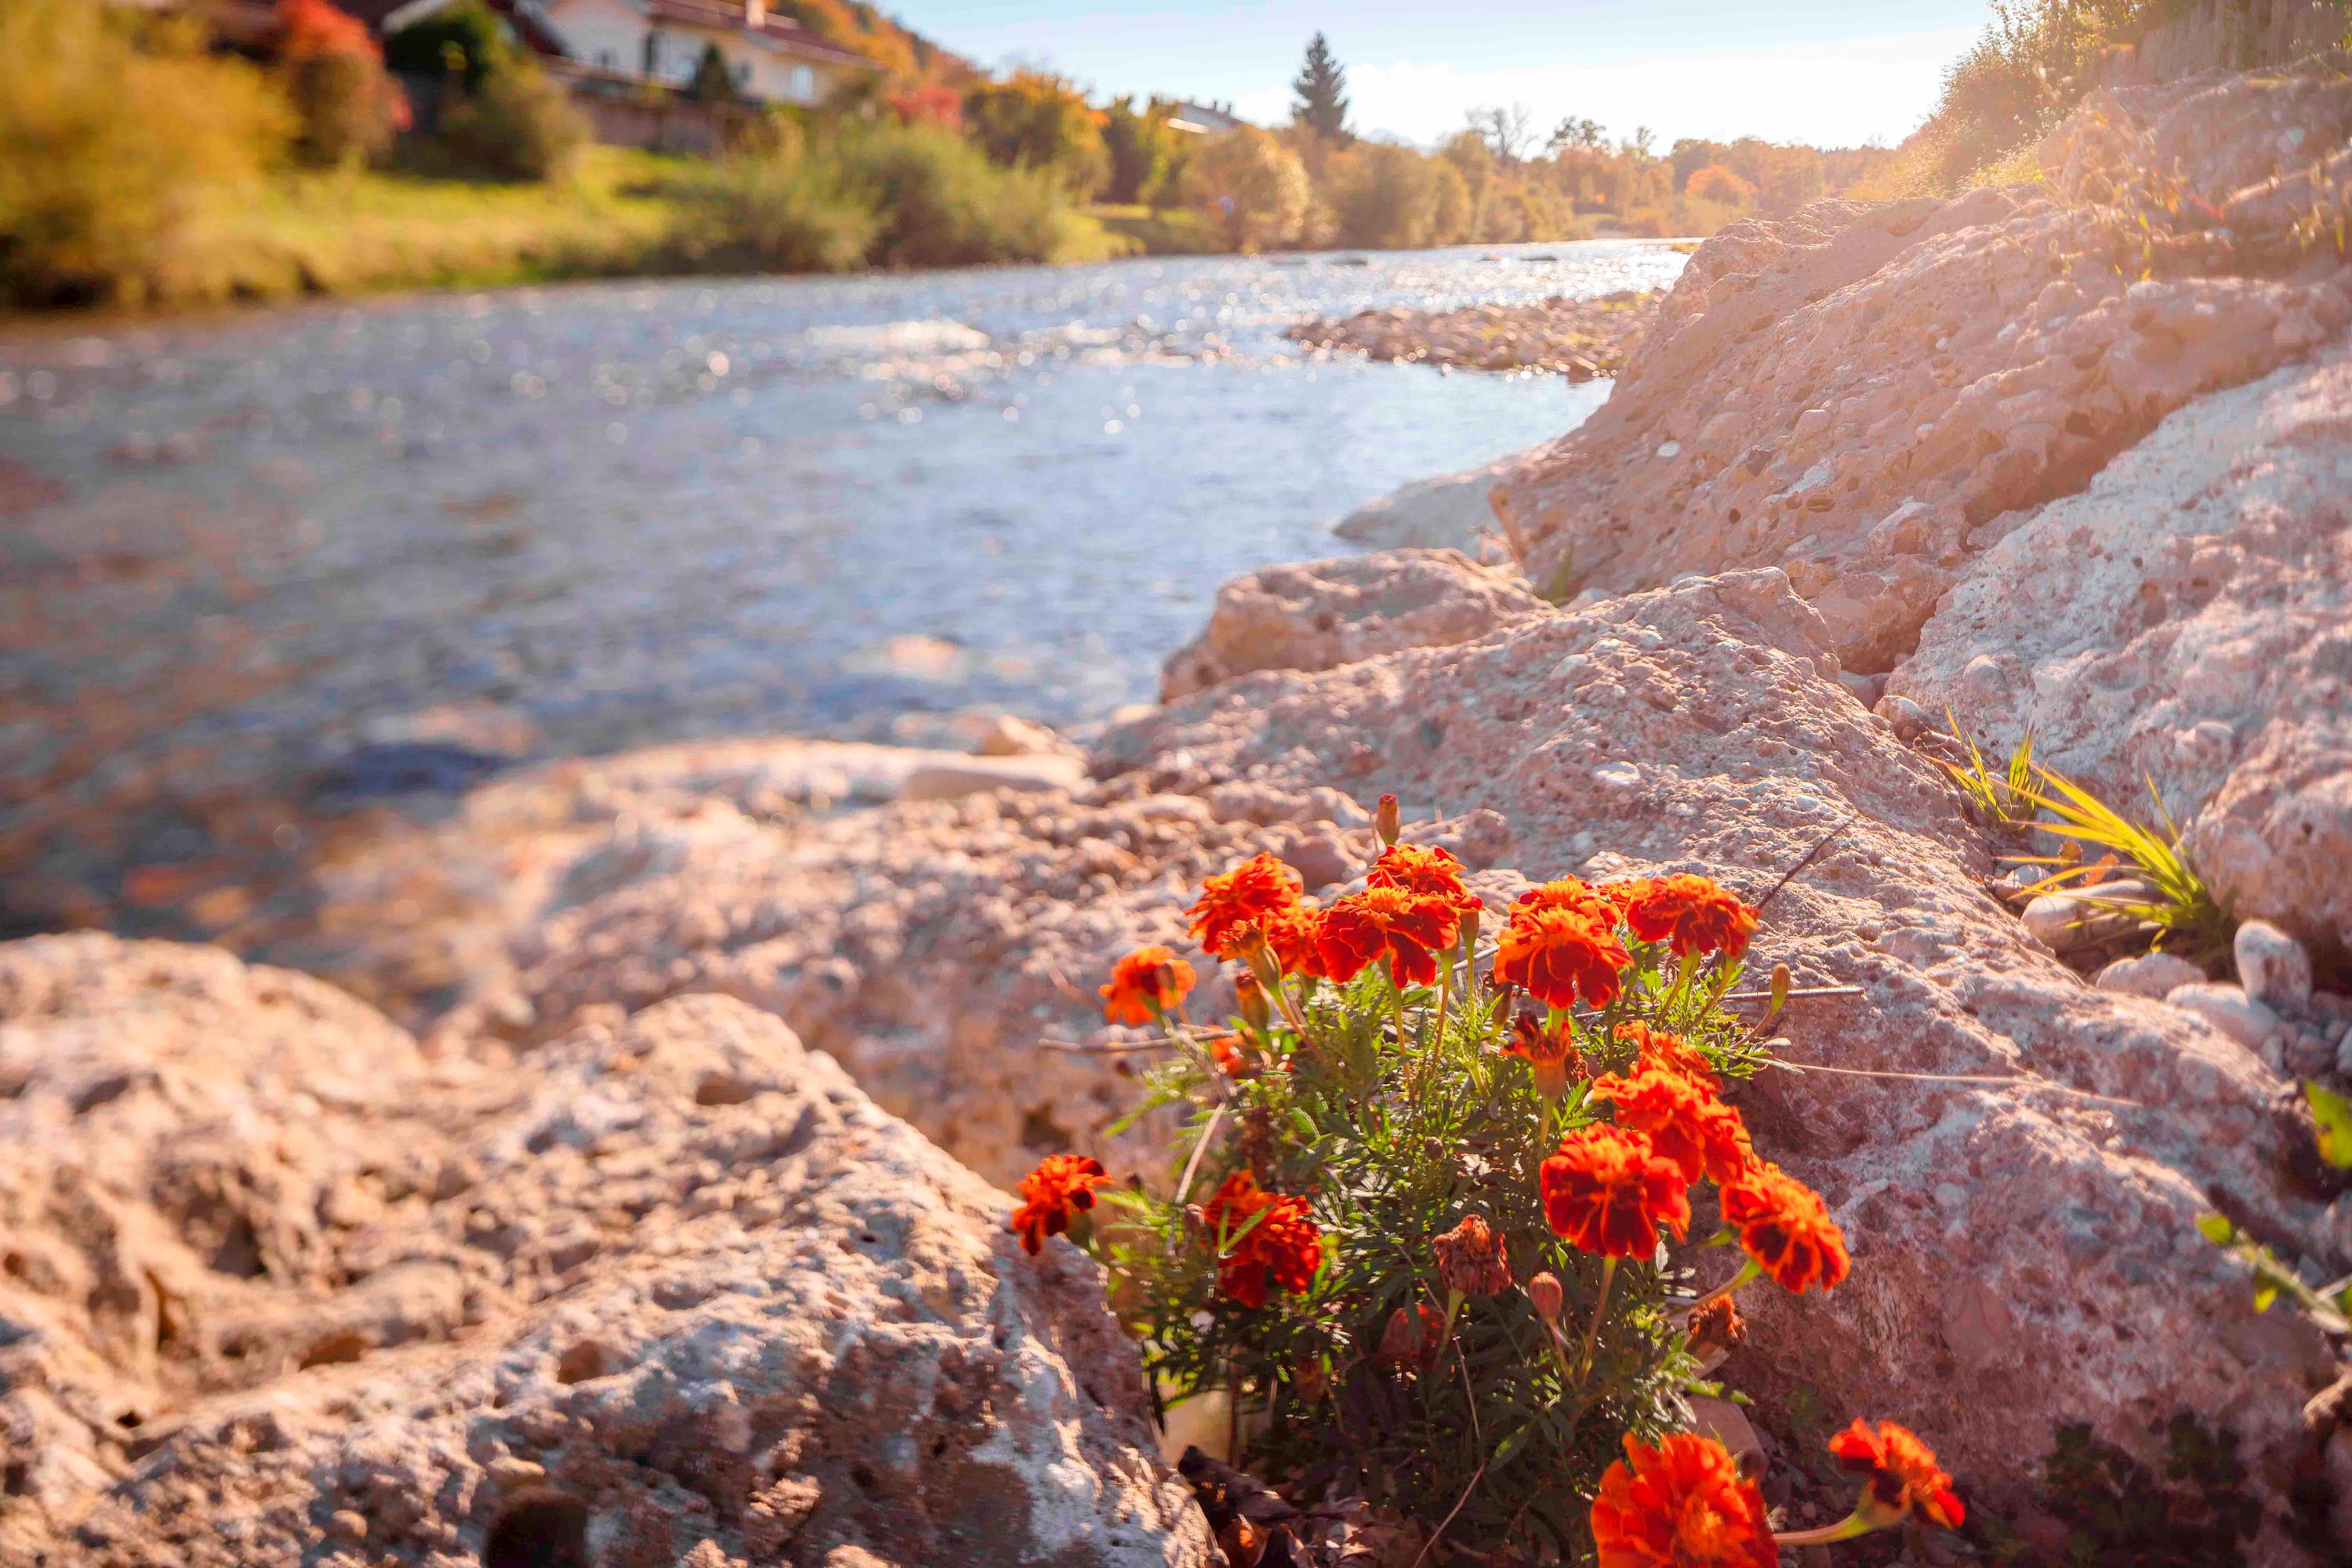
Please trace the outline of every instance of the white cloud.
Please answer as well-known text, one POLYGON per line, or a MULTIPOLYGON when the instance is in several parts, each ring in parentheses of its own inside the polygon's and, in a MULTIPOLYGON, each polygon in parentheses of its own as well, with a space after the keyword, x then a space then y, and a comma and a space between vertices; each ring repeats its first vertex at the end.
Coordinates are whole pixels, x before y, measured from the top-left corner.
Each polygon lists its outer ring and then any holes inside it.
MULTIPOLYGON (((1916 126, 1933 106, 1944 68, 1976 38, 1974 29, 1949 29, 1889 38, 1691 56, 1465 70, 1444 64, 1349 62, 1351 121, 1366 132, 1389 132, 1425 144, 1462 129, 1465 110, 1480 105, 1526 102, 1545 130, 1568 114, 1597 120, 1615 137, 1645 124, 1656 132, 1661 149, 1681 136, 1726 140, 1743 135, 1824 146, 1858 145, 1874 139, 1891 145, 1916 126)), ((1261 123, 1281 123, 1290 115, 1290 93, 1283 87, 1237 94, 1236 110, 1261 123)))

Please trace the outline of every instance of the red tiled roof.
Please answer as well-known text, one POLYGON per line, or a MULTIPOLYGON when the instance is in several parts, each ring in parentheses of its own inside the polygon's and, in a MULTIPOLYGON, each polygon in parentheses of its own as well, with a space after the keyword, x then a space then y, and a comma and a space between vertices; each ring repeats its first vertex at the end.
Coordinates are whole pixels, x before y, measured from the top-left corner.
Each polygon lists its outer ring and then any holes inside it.
POLYGON ((765 17, 764 26, 755 31, 746 25, 743 5, 725 0, 652 0, 649 12, 657 18, 693 26, 754 34, 761 42, 791 54, 834 63, 875 68, 877 63, 861 54, 819 37, 790 18, 771 13, 765 17))

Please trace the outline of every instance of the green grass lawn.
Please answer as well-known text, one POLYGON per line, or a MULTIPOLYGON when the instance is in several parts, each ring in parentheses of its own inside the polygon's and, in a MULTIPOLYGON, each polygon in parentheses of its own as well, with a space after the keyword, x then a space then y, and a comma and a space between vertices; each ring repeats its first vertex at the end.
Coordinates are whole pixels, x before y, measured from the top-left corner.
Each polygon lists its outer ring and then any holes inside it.
POLYGON ((1137 253, 1151 255, 1192 255, 1223 253, 1229 248, 1223 234, 1206 214, 1189 208, 1170 208, 1156 212, 1145 205, 1097 204, 1090 205, 1085 212, 1109 233, 1131 242, 1137 253))

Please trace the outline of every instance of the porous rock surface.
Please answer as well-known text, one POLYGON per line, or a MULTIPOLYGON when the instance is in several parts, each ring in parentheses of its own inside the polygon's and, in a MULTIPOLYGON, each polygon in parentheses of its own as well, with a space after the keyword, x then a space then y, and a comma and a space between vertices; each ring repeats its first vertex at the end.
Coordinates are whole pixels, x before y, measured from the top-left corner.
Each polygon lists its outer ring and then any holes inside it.
POLYGON ((1511 574, 1478 564, 1458 550, 1397 550, 1275 567, 1234 580, 1221 588, 1203 634, 1166 660, 1160 689, 1165 701, 1254 671, 1266 669, 1325 669, 1402 647, 1444 646, 1468 641, 1517 616, 1542 612, 1548 606, 1511 574))
POLYGON ((1958 573, 2021 521, 2020 511, 2074 490, 2192 396, 2246 383, 2341 335, 2352 319, 2352 278, 2334 248, 2352 165, 2340 152, 2352 130, 2352 82, 2336 56, 2283 71, 2095 93, 2044 151, 2049 183, 1876 205, 1824 201, 1784 220, 1734 224, 1696 253, 1603 408, 1499 488, 1496 509, 1530 580, 1621 592, 1664 584, 1680 574, 1777 565, 1823 616, 1841 658, 1852 668, 1884 672, 1904 656, 1958 573))
POLYGON ((2004 752, 2031 730, 2037 756, 2117 804, 2145 810, 2150 784, 2181 822, 2195 865, 2241 916, 2273 921, 2307 942, 2339 954, 2352 946, 2352 350, 2336 350, 2180 409, 2078 493, 2046 505, 1963 571, 1888 686, 1940 717, 1948 708, 1986 747, 2004 752))
POLYGON ((1154 1454, 1134 1352, 1102 1308, 1097 1268, 1061 1242, 1033 1261, 1004 1227, 1005 1199, 888 1116, 778 1021, 723 997, 681 997, 624 1022, 610 1014, 522 1059, 425 1058, 404 1033, 323 984, 207 950, 82 936, 0 946, 0 1420, 11 1483, 0 1508, 0 1558, 13 1564, 364 1564, 862 1563, 1199 1563, 1207 1558, 1200 1513, 1154 1454))
POLYGON ((2014 1489, 2069 1419, 2135 1445, 2179 1406, 2230 1415, 2267 1486, 2279 1487, 2300 1436, 2294 1411, 2331 1373, 2325 1342, 2291 1313, 2252 1314, 2245 1268, 2196 1235, 2193 1220, 2217 1205, 2287 1254, 2343 1267, 2320 1223, 2325 1193, 2295 1185, 2273 1102, 2286 1087, 2260 1059, 2184 1011, 2097 991, 2050 956, 1979 885, 1993 870, 1945 780, 1843 689, 1831 634, 1779 573, 1763 570, 1522 620, 1455 648, 1408 650, 1325 672, 1261 672, 1201 694, 1110 735, 1095 759, 1101 782, 1073 796, 1004 795, 884 809, 866 821, 766 826, 710 855, 608 889, 522 941, 517 982, 548 1031, 611 1002, 636 1007, 673 989, 731 990, 822 1034, 879 1093, 978 1167, 1003 1178, 1066 1143, 1151 1174, 1165 1156, 1152 1129, 1118 1143, 1104 1127, 1134 1095, 1128 1060, 1047 1051, 1040 1042, 1105 1043, 1091 984, 1117 953, 1146 939, 1182 942, 1181 909, 1205 871, 1321 833, 1339 859, 1330 891, 1359 876, 1372 848, 1358 802, 1396 789, 1423 839, 1454 847, 1497 901, 1531 877, 1701 868, 1757 897, 1831 829, 1846 829, 1769 908, 1756 961, 1790 963, 1801 985, 1856 984, 1863 994, 1793 1004, 1785 1058, 1839 1071, 1767 1073, 1744 1100, 1760 1146, 1826 1194, 1856 1250, 1854 1278, 1825 1298, 1750 1292, 1759 1330, 1732 1375, 1763 1398, 1811 1386, 1837 1417, 1868 1413, 1916 1425, 1974 1487, 2014 1489), (1992 1082, 1927 1082, 1851 1074, 1945 1074, 1992 1082))

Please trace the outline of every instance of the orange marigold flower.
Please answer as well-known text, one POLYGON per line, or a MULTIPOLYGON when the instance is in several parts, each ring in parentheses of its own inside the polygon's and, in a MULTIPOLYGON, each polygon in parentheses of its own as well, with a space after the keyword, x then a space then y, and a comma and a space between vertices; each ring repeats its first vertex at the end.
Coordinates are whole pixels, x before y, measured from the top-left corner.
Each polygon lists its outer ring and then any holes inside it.
POLYGON ((1619 1023, 1614 1032, 1616 1039, 1633 1044, 1637 1051, 1637 1071, 1656 1068, 1677 1072, 1714 1092, 1721 1092, 1721 1080, 1708 1058, 1689 1042, 1668 1031, 1654 1028, 1638 1019, 1619 1023))
POLYGON ((1253 1056, 1245 1047, 1240 1037, 1228 1034, 1213 1037, 1205 1043, 1207 1052, 1220 1071, 1229 1079, 1240 1079, 1254 1076, 1256 1070, 1253 1056))
POLYGON ((1371 963, 1385 955, 1391 981, 1398 985, 1428 984, 1436 978, 1435 952, 1452 948, 1458 934, 1460 911, 1439 900, 1394 887, 1372 888, 1339 899, 1323 913, 1317 951, 1326 976, 1341 984, 1351 980, 1371 963))
POLYGON ((1137 949, 1116 962, 1110 981, 1097 989, 1104 1000, 1106 1016, 1110 1022, 1128 1025, 1148 1025, 1180 1004, 1194 984, 1196 976, 1192 966, 1165 945, 1151 944, 1137 949))
POLYGON ((1591 1521, 1601 1568, 1777 1568, 1780 1560, 1759 1489, 1742 1477, 1730 1452, 1717 1440, 1690 1434, 1672 1434, 1653 1448, 1629 1434, 1623 1438, 1625 1457, 1605 1471, 1591 1507, 1591 1521))
POLYGON ((1842 1233, 1819 1194, 1770 1163, 1759 1162, 1720 1193, 1724 1222, 1738 1230, 1742 1247, 1777 1282, 1794 1292, 1816 1284, 1825 1290, 1839 1284, 1850 1270, 1850 1258, 1842 1233))
POLYGON ((1454 1229, 1434 1238, 1433 1248, 1436 1256, 1439 1274, 1448 1289, 1470 1298, 1489 1298, 1509 1289, 1513 1281, 1503 1238, 1481 1216, 1466 1215, 1454 1229))
POLYGON ((1219 1285, 1225 1294, 1248 1308, 1263 1307, 1271 1288, 1296 1294, 1307 1290, 1322 1260, 1321 1237, 1306 1198, 1274 1194, 1258 1187, 1250 1169, 1234 1171, 1202 1207, 1202 1222, 1208 1235, 1227 1249, 1219 1256, 1219 1285))
POLYGON ((1631 959, 1615 933, 1602 906, 1530 901, 1545 890, 1539 888, 1517 901, 1499 939, 1493 972, 1496 984, 1516 985, 1551 1007, 1572 1007, 1580 993, 1592 1005, 1605 1005, 1620 993, 1619 972, 1631 959))
POLYGON ((1198 900, 1188 910, 1191 936, 1211 956, 1222 959, 1234 957, 1243 931, 1295 907, 1299 901, 1299 885, 1287 865, 1271 853, 1260 853, 1226 873, 1207 877, 1198 900))
POLYGON ((1318 950, 1326 911, 1304 900, 1287 909, 1269 913, 1260 923, 1259 928, 1283 974, 1304 978, 1328 978, 1318 950))
POLYGON ((1608 1074, 1594 1080, 1592 1098, 1614 1102, 1619 1124, 1649 1134, 1658 1152, 1676 1162, 1686 1182, 1696 1182, 1704 1174, 1722 1184, 1737 1180, 1756 1163, 1748 1134, 1737 1110, 1723 1102, 1710 1089, 1672 1069, 1650 1065, 1629 1076, 1608 1074))
POLYGON ((1647 1134, 1607 1124, 1595 1124, 1568 1134, 1539 1169, 1539 1189, 1549 1227, 1572 1245, 1590 1253, 1623 1258, 1648 1258, 1654 1252, 1662 1223, 1679 1239, 1685 1234, 1691 1218, 1686 1183, 1676 1163, 1655 1151, 1647 1134))
POLYGON ((1564 1020, 1558 1028, 1549 1028, 1538 1015, 1523 1008, 1515 1017, 1509 1040, 1502 1048, 1503 1055, 1520 1057, 1528 1062, 1536 1089, 1546 1100, 1556 1102, 1564 1097, 1570 1081, 1591 1076, 1580 1054, 1574 1043, 1572 1028, 1564 1020))
POLYGON ((1463 864, 1444 847, 1399 844, 1384 849, 1366 876, 1369 888, 1400 888, 1422 897, 1436 899, 1462 913, 1482 907, 1480 900, 1465 887, 1463 864))
POLYGON ((1858 1418, 1849 1428, 1831 1438, 1829 1446, 1844 1469, 1866 1477, 1865 1488, 1869 1501, 1883 1512, 1883 1522, 1889 1523, 1915 1510, 1945 1529, 1957 1529, 1964 1522, 1965 1508, 1952 1489, 1952 1478, 1941 1468, 1934 1452, 1912 1432, 1894 1422, 1877 1422, 1875 1429, 1858 1418))
POLYGON ((1692 874, 1678 874, 1622 883, 1611 896, 1622 902, 1626 923, 1643 942, 1665 941, 1677 956, 1719 952, 1731 960, 1743 955, 1758 925, 1758 911, 1710 879, 1692 874))
POLYGON ((1094 1158, 1069 1154, 1047 1155, 1017 1187, 1023 1201, 1012 1213, 1011 1228, 1021 1236, 1024 1248, 1033 1256, 1041 1252, 1045 1237, 1068 1231, 1076 1215, 1096 1205, 1094 1189, 1111 1183, 1102 1165, 1094 1158))

